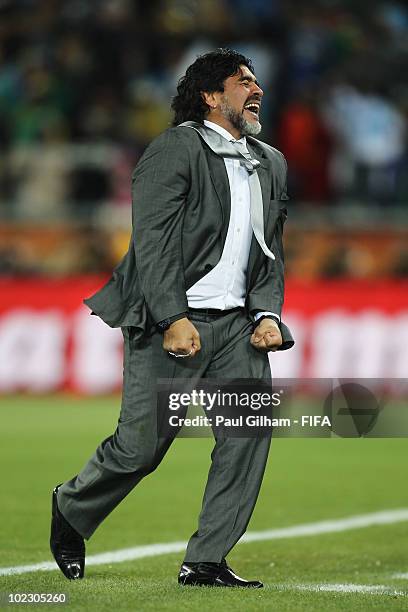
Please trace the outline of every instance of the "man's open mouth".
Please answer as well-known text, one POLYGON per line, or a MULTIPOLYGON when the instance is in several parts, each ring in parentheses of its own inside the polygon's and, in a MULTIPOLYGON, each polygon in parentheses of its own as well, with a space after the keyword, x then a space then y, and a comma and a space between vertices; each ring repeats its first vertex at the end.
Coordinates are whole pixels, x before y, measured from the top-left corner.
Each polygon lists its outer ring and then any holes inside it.
POLYGON ((260 103, 256 102, 250 102, 246 104, 245 103, 244 110, 248 111, 251 115, 257 119, 259 118, 260 107, 260 103))

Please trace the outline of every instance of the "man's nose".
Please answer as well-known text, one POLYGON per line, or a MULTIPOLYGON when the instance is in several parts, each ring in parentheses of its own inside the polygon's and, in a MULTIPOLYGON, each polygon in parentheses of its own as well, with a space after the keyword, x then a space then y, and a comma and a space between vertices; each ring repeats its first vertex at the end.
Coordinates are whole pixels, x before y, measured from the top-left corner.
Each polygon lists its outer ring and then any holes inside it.
POLYGON ((253 84, 253 93, 255 94, 261 98, 264 94, 263 90, 261 88, 258 84, 254 83, 253 84))

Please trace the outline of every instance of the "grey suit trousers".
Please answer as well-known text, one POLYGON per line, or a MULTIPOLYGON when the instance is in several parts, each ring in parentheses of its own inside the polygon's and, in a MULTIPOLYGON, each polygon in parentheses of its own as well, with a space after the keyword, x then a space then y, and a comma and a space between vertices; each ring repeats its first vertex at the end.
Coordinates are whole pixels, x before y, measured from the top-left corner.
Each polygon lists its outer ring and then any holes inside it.
MULTIPOLYGON (((208 377, 215 379, 241 378, 266 379, 271 376, 267 354, 257 351, 250 343, 252 324, 244 311, 228 313, 222 317, 192 313, 190 317, 200 334, 202 349, 193 359, 171 357, 162 347, 163 336, 155 331, 136 342, 132 337, 132 328, 123 328, 124 340, 124 376, 121 412, 116 430, 113 435, 104 440, 79 474, 61 486, 58 493, 58 508, 71 525, 87 540, 103 520, 144 477, 156 469, 171 444, 171 439, 157 438, 157 414, 156 381, 161 378, 172 379, 176 378, 193 379, 208 377)), ((254 508, 263 477, 270 444, 270 437, 261 436, 249 438, 221 437, 216 438, 197 531, 189 539, 185 560, 191 562, 220 562, 228 553, 244 533, 254 508)))

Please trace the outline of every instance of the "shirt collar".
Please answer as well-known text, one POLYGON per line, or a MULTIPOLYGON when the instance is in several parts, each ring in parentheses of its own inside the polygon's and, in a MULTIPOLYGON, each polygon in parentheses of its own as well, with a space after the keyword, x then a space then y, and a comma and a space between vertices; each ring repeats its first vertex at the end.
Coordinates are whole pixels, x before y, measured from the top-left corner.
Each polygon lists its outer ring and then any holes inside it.
POLYGON ((217 132, 222 136, 229 141, 235 141, 241 143, 246 146, 246 137, 244 136, 237 140, 232 136, 229 132, 219 125, 213 122, 206 120, 204 120, 204 125, 209 128, 212 129, 217 132))

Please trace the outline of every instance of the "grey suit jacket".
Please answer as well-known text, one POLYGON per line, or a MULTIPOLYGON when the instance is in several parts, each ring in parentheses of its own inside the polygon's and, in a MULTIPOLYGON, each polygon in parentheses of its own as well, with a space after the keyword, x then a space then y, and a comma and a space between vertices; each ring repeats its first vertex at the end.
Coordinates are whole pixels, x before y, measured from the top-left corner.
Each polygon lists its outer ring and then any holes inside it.
MULTIPOLYGON (((231 202, 229 184, 224 161, 205 144, 195 130, 185 127, 174 127, 163 132, 148 147, 136 167, 132 177, 132 214, 133 230, 128 252, 115 269, 111 278, 97 293, 84 302, 111 327, 135 327, 135 337, 141 337, 156 323, 188 310, 186 291, 213 268, 220 260, 228 228, 231 202)), ((284 277, 282 235, 286 212, 286 163, 281 152, 252 137, 247 137, 248 147, 254 157, 260 161, 258 172, 263 195, 265 239, 277 258, 274 262, 266 257, 253 236, 247 272, 246 307, 251 318, 257 310, 274 312, 280 315, 284 296, 284 277)), ((294 342, 287 325, 280 323, 283 340, 282 350, 292 347, 294 342)))

